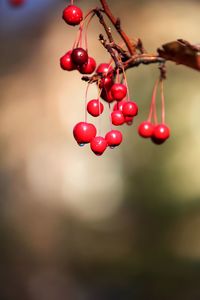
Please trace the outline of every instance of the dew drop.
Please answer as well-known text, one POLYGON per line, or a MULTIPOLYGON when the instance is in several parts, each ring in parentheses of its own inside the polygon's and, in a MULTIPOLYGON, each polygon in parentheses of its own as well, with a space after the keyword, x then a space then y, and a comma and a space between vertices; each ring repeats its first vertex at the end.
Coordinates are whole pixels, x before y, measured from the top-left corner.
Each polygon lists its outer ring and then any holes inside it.
POLYGON ((80 143, 79 146, 82 147, 86 144, 83 143, 80 143))

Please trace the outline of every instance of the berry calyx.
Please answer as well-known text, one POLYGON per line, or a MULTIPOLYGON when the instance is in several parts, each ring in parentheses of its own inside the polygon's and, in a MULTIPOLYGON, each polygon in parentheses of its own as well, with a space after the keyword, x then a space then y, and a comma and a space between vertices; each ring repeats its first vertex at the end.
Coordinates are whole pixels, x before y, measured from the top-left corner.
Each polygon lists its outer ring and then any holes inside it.
POLYGON ((101 100, 96 99, 92 99, 94 100, 89 101, 87 105, 87 109, 88 113, 94 117, 97 117, 98 116, 103 112, 104 108, 103 104, 99 101, 101 100))
POLYGON ((159 124, 155 126, 152 137, 152 141, 157 144, 161 144, 167 140, 169 138, 170 134, 170 130, 168 126, 164 124, 159 124))
POLYGON ((106 139, 100 136, 98 136, 93 138, 90 144, 91 149, 95 154, 99 156, 103 154, 107 147, 107 143, 106 139))
POLYGON ((86 63, 82 65, 78 68, 80 73, 83 74, 91 74, 95 71, 96 67, 96 60, 95 62, 94 58, 90 57, 88 57, 88 59, 86 63))
POLYGON ((88 59, 88 55, 87 51, 82 48, 76 48, 72 50, 71 57, 73 63, 77 66, 81 66, 87 63, 88 59))
POLYGON ((71 71, 76 69, 76 67, 72 60, 71 56, 72 50, 69 51, 64 55, 60 58, 60 65, 62 69, 67 71, 71 71))
POLYGON ((112 124, 116 126, 120 126, 120 125, 124 124, 125 120, 125 118, 123 114, 120 110, 116 110, 111 113, 111 118, 112 124))
POLYGON ((113 130, 109 131, 106 135, 105 138, 109 147, 113 148, 120 145, 122 141, 123 137, 121 132, 117 130, 113 130))
POLYGON ((87 143, 90 143, 92 139, 96 136, 96 129, 94 125, 90 123, 84 122, 80 122, 76 124, 73 130, 73 134, 75 139, 79 145, 83 145, 87 143))
POLYGON ((111 91, 111 93, 114 99, 114 100, 119 101, 120 101, 125 98, 125 97, 127 93, 127 88, 124 84, 116 83, 112 86, 111 91))
POLYGON ((78 7, 74 5, 70 5, 66 7, 63 12, 63 18, 65 22, 69 25, 75 26, 76 25, 80 24, 80 23, 83 19, 83 15, 82 10, 78 7))
POLYGON ((123 109, 122 110, 124 115, 128 117, 133 117, 137 115, 138 113, 138 107, 136 103, 131 101, 127 101, 123 106, 123 109))
POLYGON ((110 64, 106 63, 103 63, 101 64, 97 67, 96 72, 97 74, 101 75, 105 73, 105 75, 110 74, 108 73, 113 72, 113 68, 110 64))
POLYGON ((144 138, 148 138, 152 137, 154 130, 155 127, 153 123, 152 125, 152 123, 148 121, 145 121, 141 123, 138 128, 138 132, 140 136, 144 138))

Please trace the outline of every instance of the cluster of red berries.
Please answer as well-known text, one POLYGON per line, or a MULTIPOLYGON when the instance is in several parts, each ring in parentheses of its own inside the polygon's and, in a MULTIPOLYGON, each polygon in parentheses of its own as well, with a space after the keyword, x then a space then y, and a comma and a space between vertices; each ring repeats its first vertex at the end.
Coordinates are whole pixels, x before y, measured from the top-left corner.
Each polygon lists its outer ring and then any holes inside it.
MULTIPOLYGON (((114 148, 120 145, 123 138, 122 133, 118 130, 114 130, 112 126, 119 126, 124 124, 131 125, 134 117, 138 114, 138 107, 136 103, 130 100, 126 76, 125 71, 121 72, 117 69, 114 70, 112 66, 113 62, 112 60, 108 63, 102 63, 96 68, 96 60, 88 55, 87 36, 87 32, 88 26, 94 15, 92 10, 84 17, 81 9, 73 4, 71 0, 71 4, 64 9, 63 14, 63 18, 67 24, 72 26, 79 25, 79 32, 71 50, 67 51, 67 53, 60 58, 60 65, 63 70, 70 71, 77 70, 82 74, 91 74, 95 72, 97 76, 98 97, 87 102, 87 90, 86 93, 85 121, 77 123, 72 131, 75 139, 80 146, 90 143, 91 150, 97 155, 102 155, 107 147, 114 148), (112 109, 110 113, 111 130, 103 136, 97 133, 96 127, 92 124, 87 122, 87 113, 94 117, 100 117, 105 109, 102 100, 108 103, 110 109, 112 109), (84 28, 85 30, 85 48, 82 47, 83 35, 84 28)), ((149 119, 141 124, 138 129, 140 136, 147 138, 151 138, 154 143, 161 144, 170 136, 169 128, 164 124, 164 116, 161 124, 157 124, 157 120, 155 104, 155 98, 158 85, 157 81, 153 94, 149 119), (154 113, 154 125, 151 121, 152 116, 154 113)), ((161 100, 164 101, 164 95, 161 100)), ((162 107, 164 111, 164 102, 162 107)), ((88 91, 89 84, 87 88, 88 91)))
POLYGON ((138 132, 142 138, 151 138, 153 142, 157 144, 161 144, 166 140, 168 139, 170 135, 170 131, 168 126, 165 124, 159 124, 155 125, 152 123, 148 121, 145 121, 141 123, 138 128, 138 132))
MULTIPOLYGON (((91 74, 95 71, 96 67, 96 62, 93 57, 88 56, 88 52, 87 48, 86 50, 81 47, 82 41, 83 24, 81 24, 79 30, 79 35, 73 46, 73 49, 68 51, 67 53, 60 58, 60 62, 61 68, 67 71, 70 71, 77 70, 82 74, 91 74)), ((76 6, 71 4, 64 9, 63 14, 63 18, 66 22, 69 25, 73 26, 78 25, 82 22, 83 18, 83 14, 81 9, 80 8, 76 6)))
POLYGON ((163 81, 161 80, 162 81, 157 80, 154 86, 151 104, 149 115, 147 121, 144 121, 139 125, 138 130, 139 135, 144 138, 151 138, 152 141, 156 144, 161 144, 165 142, 169 137, 170 135, 170 131, 169 127, 165 124, 165 113, 164 100, 163 85, 163 81), (156 111, 156 99, 157 91, 159 83, 160 83, 161 89, 162 109, 162 122, 158 123, 156 111), (153 116, 154 118, 154 123, 151 121, 153 116))
POLYGON ((25 0, 9 0, 9 3, 11 6, 18 7, 24 4, 25 2, 25 0))

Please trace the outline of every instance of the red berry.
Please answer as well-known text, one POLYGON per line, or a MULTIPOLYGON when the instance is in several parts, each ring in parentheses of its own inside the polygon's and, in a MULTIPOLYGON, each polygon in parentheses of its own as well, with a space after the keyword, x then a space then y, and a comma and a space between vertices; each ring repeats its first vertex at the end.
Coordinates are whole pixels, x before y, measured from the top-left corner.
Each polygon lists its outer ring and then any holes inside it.
POLYGON ((79 145, 83 145, 87 143, 91 142, 91 141, 96 135, 96 129, 94 125, 90 123, 84 122, 80 122, 76 124, 73 130, 73 134, 75 139, 79 145))
POLYGON ((101 100, 95 99, 90 101, 89 101, 87 105, 87 109, 88 113, 95 117, 99 116, 103 111, 104 110, 104 106, 103 105, 100 101, 101 100))
POLYGON ((125 120, 126 124, 130 126, 131 124, 132 126, 133 121, 133 117, 131 117, 125 116, 125 120))
POLYGON ((99 74, 103 74, 103 73, 107 74, 114 71, 113 70, 113 69, 111 65, 107 63, 104 63, 100 64, 97 68, 96 73, 99 74))
POLYGON ((154 127, 155 127, 153 123, 152 125, 152 123, 148 121, 145 121, 141 123, 138 128, 138 132, 140 136, 144 138, 148 138, 152 137, 154 131, 154 127))
POLYGON ((87 51, 82 48, 76 48, 72 50, 71 57, 73 63, 77 66, 81 66, 88 62, 88 56, 87 51))
POLYGON ((159 124, 155 126, 152 137, 152 141, 157 144, 161 144, 166 140, 169 138, 170 134, 170 130, 168 126, 164 124, 159 124))
POLYGON ((117 111, 113 111, 111 114, 111 118, 112 122, 113 125, 118 126, 124 124, 125 120, 123 113, 119 110, 115 110, 117 111))
POLYGON ((121 132, 117 130, 112 130, 108 132, 105 137, 106 140, 109 147, 110 146, 112 148, 113 148, 121 144, 123 137, 121 132))
POLYGON ((71 71, 76 69, 76 67, 72 61, 71 56, 72 50, 69 51, 64 55, 60 58, 60 65, 63 70, 71 71))
POLYGON ((111 91, 106 89, 102 89, 101 94, 102 95, 100 95, 102 99, 109 103, 113 102, 114 100, 111 94, 111 91))
POLYGON ((109 76, 106 76, 100 80, 99 88, 104 88, 108 90, 111 88, 114 82, 113 81, 113 76, 111 75, 107 75, 109 76))
POLYGON ((80 23, 83 19, 83 15, 82 10, 78 7, 74 5, 70 5, 66 7, 63 12, 63 18, 69 26, 70 25, 74 26, 79 24, 80 24, 80 23))
POLYGON ((105 138, 98 136, 99 137, 94 137, 91 142, 90 145, 91 149, 95 154, 99 156, 103 154, 107 147, 107 142, 105 138))
POLYGON ((111 93, 114 99, 118 101, 120 101, 125 98, 125 97, 127 93, 127 87, 123 84, 117 83, 113 85, 111 89, 111 93))
POLYGON ((123 113, 125 116, 132 117, 136 116, 138 112, 138 107, 136 103, 131 101, 127 101, 123 106, 123 113))
POLYGON ((9 4, 12 6, 16 6, 17 7, 23 5, 25 2, 25 0, 9 0, 9 4))
POLYGON ((94 58, 90 57, 88 57, 88 61, 84 64, 82 65, 78 68, 81 74, 91 74, 95 71, 96 67, 96 60, 95 62, 94 58))

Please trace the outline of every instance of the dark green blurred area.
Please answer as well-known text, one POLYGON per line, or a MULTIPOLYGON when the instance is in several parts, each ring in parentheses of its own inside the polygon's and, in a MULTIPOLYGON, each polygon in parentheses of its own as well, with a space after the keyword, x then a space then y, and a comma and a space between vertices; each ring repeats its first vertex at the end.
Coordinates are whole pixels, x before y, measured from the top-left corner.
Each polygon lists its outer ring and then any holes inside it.
MULTIPOLYGON (((0 300, 113 300, 166 300, 200 300, 200 129, 199 118, 200 110, 199 73, 182 66, 168 65, 168 78, 165 85, 167 123, 171 126, 172 136, 163 146, 157 146, 137 136, 137 125, 147 117, 153 84, 158 75, 157 66, 144 66, 128 71, 128 80, 132 97, 139 103, 140 112, 132 127, 123 128, 124 142, 121 148, 110 151, 101 158, 94 157, 88 149, 79 149, 75 144, 71 133, 73 125, 81 119, 85 86, 76 73, 67 74, 59 70, 59 57, 72 46, 77 30, 66 27, 60 16, 66 1, 53 2, 41 10, 39 16, 37 9, 30 20, 23 20, 19 11, 5 12, 11 17, 15 12, 15 23, 7 27, 4 17, 0 33, 0 162, 0 300)), ((130 36, 142 38, 146 48, 153 52, 164 43, 181 37, 194 43, 199 43, 200 1, 178 1, 108 1, 113 8, 116 15, 121 15, 122 23, 130 36)), ((99 63, 108 57, 97 41, 100 28, 97 22, 90 29, 89 48, 99 63)), ((78 1, 85 11, 97 5, 98 1, 78 1)))

